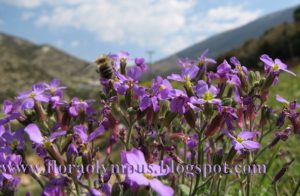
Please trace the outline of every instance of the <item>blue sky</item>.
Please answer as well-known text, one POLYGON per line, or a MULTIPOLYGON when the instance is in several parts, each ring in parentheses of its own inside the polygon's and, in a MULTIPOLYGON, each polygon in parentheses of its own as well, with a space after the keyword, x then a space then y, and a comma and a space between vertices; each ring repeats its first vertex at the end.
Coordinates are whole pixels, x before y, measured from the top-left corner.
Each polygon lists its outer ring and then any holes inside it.
POLYGON ((213 35, 245 24, 269 13, 296 5, 300 5, 299 0, 243 0, 154 0, 59 0, 0 0, 0 31, 19 36, 39 44, 47 43, 76 56, 89 61, 94 60, 99 54, 112 52, 115 53, 122 50, 129 51, 132 56, 142 56, 147 57, 146 51, 153 50, 155 60, 162 58, 213 35))

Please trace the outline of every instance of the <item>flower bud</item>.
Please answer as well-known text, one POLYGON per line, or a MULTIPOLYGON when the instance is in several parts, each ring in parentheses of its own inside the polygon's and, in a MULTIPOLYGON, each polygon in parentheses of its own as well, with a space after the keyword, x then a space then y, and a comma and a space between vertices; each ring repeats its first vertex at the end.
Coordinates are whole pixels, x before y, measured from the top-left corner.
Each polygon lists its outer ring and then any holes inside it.
POLYGON ((206 130, 205 131, 205 136, 211 136, 213 135, 222 128, 224 124, 224 120, 222 114, 219 114, 214 117, 214 118, 208 126, 206 130))
POLYGON ((75 145, 71 143, 68 147, 66 153, 68 157, 73 157, 74 155, 74 157, 78 155, 78 151, 75 145))
POLYGON ((61 154, 55 144, 51 143, 51 141, 46 141, 45 143, 44 141, 44 146, 47 151, 51 156, 55 160, 61 165, 64 165, 64 160, 61 154))
POLYGON ((165 117, 164 124, 165 127, 168 127, 173 120, 177 115, 177 113, 175 113, 168 111, 165 117))
POLYGON ((196 120, 196 116, 193 110, 191 109, 189 109, 184 115, 185 118, 190 127, 193 128, 195 127, 196 120))
POLYGON ((285 120, 286 114, 285 110, 284 112, 283 110, 279 115, 278 120, 277 118, 276 126, 280 128, 281 127, 283 126, 285 120))
POLYGON ((276 174, 272 181, 272 184, 274 184, 285 174, 289 167, 292 163, 294 160, 291 161, 285 164, 281 170, 276 174))

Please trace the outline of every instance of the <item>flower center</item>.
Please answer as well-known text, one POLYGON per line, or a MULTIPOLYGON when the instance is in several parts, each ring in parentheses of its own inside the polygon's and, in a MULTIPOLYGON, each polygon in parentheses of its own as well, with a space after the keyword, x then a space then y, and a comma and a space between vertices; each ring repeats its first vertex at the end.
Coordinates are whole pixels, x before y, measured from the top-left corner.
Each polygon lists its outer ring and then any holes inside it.
POLYGON ((203 94, 203 99, 206 101, 210 101, 214 99, 212 98, 214 98, 212 93, 208 92, 206 92, 203 94))
POLYGON ((154 176, 148 173, 144 173, 143 175, 145 175, 143 176, 150 180, 154 179, 154 176))
POLYGON ((166 87, 162 84, 161 86, 160 84, 160 90, 164 90, 165 88, 166 87))
POLYGON ((279 66, 278 64, 274 64, 273 69, 273 71, 278 71, 280 67, 279 66))
POLYGON ((188 81, 186 82, 190 81, 190 77, 191 76, 187 75, 184 77, 185 81, 188 81))
POLYGON ((19 145, 19 141, 15 139, 11 142, 11 148, 14 149, 19 145))
POLYGON ((37 95, 33 92, 31 92, 29 96, 29 98, 33 98, 37 95))
POLYGON ((238 143, 242 143, 244 140, 242 138, 238 137, 237 136, 237 141, 238 143))
POLYGON ((50 93, 53 94, 58 90, 54 87, 50 89, 50 93))

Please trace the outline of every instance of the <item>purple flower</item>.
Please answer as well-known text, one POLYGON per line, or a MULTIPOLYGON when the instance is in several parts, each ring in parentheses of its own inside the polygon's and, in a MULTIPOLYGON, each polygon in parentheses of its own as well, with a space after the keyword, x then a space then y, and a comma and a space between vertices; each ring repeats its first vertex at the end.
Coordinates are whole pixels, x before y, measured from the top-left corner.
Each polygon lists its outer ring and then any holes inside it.
POLYGON ((218 96, 217 95, 219 91, 215 86, 211 86, 209 89, 208 86, 206 82, 202 80, 199 80, 197 85, 195 87, 195 91, 197 94, 199 98, 197 101, 198 104, 209 103, 217 104, 221 104, 221 100, 214 97, 218 96))
POLYGON ((70 104, 69 111, 70 114, 75 117, 78 116, 81 111, 85 113, 86 113, 87 109, 89 108, 89 104, 95 101, 93 100, 84 100, 86 101, 80 100, 76 97, 74 97, 71 102, 70 104))
POLYGON ((300 104, 296 104, 298 103, 296 101, 292 102, 290 102, 284 98, 277 94, 276 96, 276 100, 287 105, 289 105, 291 110, 296 110, 296 108, 300 108, 300 104))
POLYGON ((164 100, 169 98, 170 94, 171 89, 172 91, 172 86, 170 82, 166 79, 164 79, 159 76, 156 78, 157 79, 152 81, 152 86, 153 94, 159 98, 160 100, 164 100))
POLYGON ((142 71, 144 72, 148 70, 148 67, 146 63, 145 64, 145 59, 143 58, 135 58, 135 63, 137 67, 141 68, 141 72, 142 71))
POLYGON ((252 140, 257 133, 256 132, 252 132, 245 130, 241 132, 240 132, 236 138, 233 136, 228 132, 227 131, 227 135, 232 139, 232 144, 235 150, 239 151, 242 150, 255 150, 259 148, 260 148, 260 144, 257 142, 250 140, 251 138, 252 140))
POLYGON ((170 110, 175 113, 184 114, 191 108, 195 110, 199 109, 197 107, 193 105, 193 102, 187 95, 184 91, 176 89, 174 89, 173 91, 172 89, 170 96, 171 94, 172 99, 170 105, 170 110))
POLYGON ((54 132, 48 137, 49 138, 43 136, 39 128, 36 124, 32 123, 25 127, 24 131, 27 133, 31 141, 37 144, 44 144, 45 141, 52 141, 56 139, 58 137, 66 135, 66 131, 54 132))
POLYGON ((7 116, 1 119, 0 120, 0 125, 3 125, 13 120, 17 119, 21 116, 20 112, 17 111, 18 105, 19 104, 14 104, 14 103, 8 100, 5 100, 3 103, 3 113, 7 116))
POLYGON ((103 133, 104 133, 104 127, 101 125, 89 135, 87 133, 87 127, 83 125, 77 125, 73 127, 74 133, 79 136, 81 140, 85 143, 86 143, 90 142, 94 140, 100 135, 103 133))
POLYGON ((21 109, 23 110, 28 109, 32 109, 34 106, 34 101, 47 102, 49 102, 49 97, 44 93, 45 89, 45 88, 44 84, 37 84, 32 86, 32 90, 30 91, 23 92, 18 95, 17 99, 22 100, 21 109))
POLYGON ((140 98, 140 100, 139 107, 141 111, 143 111, 149 107, 152 106, 154 112, 158 112, 160 108, 157 97, 155 96, 146 95, 140 98))
POLYGON ((174 194, 174 192, 172 188, 163 184, 163 183, 156 178, 158 176, 162 176, 166 175, 167 172, 161 172, 160 170, 160 166, 156 164, 147 164, 144 155, 142 151, 135 149, 130 150, 132 151, 122 151, 121 156, 122 164, 128 164, 134 168, 134 171, 130 172, 127 173, 127 178, 131 181, 135 182, 137 185, 144 186, 149 186, 159 194, 159 195, 164 196, 169 196, 174 194), (152 171, 148 170, 147 167, 148 165, 152 167, 152 171), (142 172, 141 173, 139 169, 137 173, 137 168, 138 168, 144 168, 142 172))
POLYGON ((45 83, 46 89, 44 90, 48 90, 50 92, 51 96, 60 96, 58 97, 62 98, 62 90, 66 89, 66 87, 60 86, 58 85, 60 85, 60 81, 56 79, 55 79, 51 81, 50 85, 46 84, 45 83))
POLYGON ((78 155, 78 151, 75 145, 71 143, 70 145, 69 143, 69 145, 66 152, 67 156, 71 157, 71 156, 75 155, 73 156, 77 156, 78 155))
POLYGON ((283 63, 280 59, 277 58, 274 60, 267 55, 265 54, 263 54, 260 58, 261 61, 264 62, 265 66, 265 69, 268 71, 275 72, 279 72, 281 70, 286 72, 294 76, 296 76, 296 74, 292 72, 287 69, 287 65, 283 63))
POLYGON ((170 74, 172 75, 167 77, 168 79, 177 81, 182 82, 187 82, 191 81, 191 79, 195 78, 197 75, 199 70, 198 66, 195 66, 195 65, 191 67, 184 68, 181 75, 177 74, 170 74))
POLYGON ((224 59, 223 63, 220 64, 217 68, 217 73, 221 79, 222 80, 227 80, 228 74, 231 73, 231 67, 229 63, 225 60, 224 59))
POLYGON ((230 58, 230 62, 234 65, 235 65, 235 68, 233 72, 235 73, 242 72, 246 74, 247 76, 248 74, 248 69, 244 66, 242 66, 239 60, 234 56, 230 58))
POLYGON ((117 71, 116 70, 115 74, 119 80, 118 81, 114 81, 114 89, 121 95, 125 95, 126 91, 131 87, 139 94, 141 94, 140 90, 144 90, 144 89, 138 86, 138 80, 142 73, 140 68, 139 67, 135 67, 133 68, 128 70, 127 76, 124 75, 117 71))
POLYGON ((201 65, 215 64, 217 63, 214 59, 210 58, 207 57, 208 51, 210 50, 206 49, 200 56, 198 59, 201 65))
POLYGON ((187 145, 190 150, 194 149, 196 147, 198 143, 198 136, 199 135, 195 134, 194 135, 188 138, 186 142, 187 145))
POLYGON ((238 76, 236 75, 230 74, 228 77, 227 83, 230 85, 235 86, 237 87, 241 85, 241 82, 238 76))
MULTIPOLYGON (((13 132, 12 132, 9 130, 4 130, 6 131, 1 134, 0 132, 0 135, 5 143, 6 143, 5 146, 6 145, 12 150, 22 150, 24 147, 25 143, 23 138, 24 132, 22 128, 18 128, 20 129, 17 129, 13 132)), ((4 147, 4 145, 3 143, 0 143, 1 147, 4 147)), ((0 128, 1 130, 1 125, 0 128)))
POLYGON ((184 58, 180 59, 177 59, 177 61, 178 65, 182 67, 183 68, 191 67, 191 66, 195 65, 195 61, 193 61, 188 58, 184 58))

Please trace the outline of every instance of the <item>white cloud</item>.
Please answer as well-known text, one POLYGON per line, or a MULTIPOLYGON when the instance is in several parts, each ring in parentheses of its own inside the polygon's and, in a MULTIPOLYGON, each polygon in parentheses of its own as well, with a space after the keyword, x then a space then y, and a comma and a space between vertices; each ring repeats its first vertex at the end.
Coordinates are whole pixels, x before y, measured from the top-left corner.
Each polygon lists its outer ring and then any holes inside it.
POLYGON ((21 20, 23 21, 27 21, 33 17, 34 16, 34 12, 25 12, 21 14, 21 20))
POLYGON ((60 48, 64 45, 64 41, 62 40, 59 40, 55 41, 54 45, 55 43, 55 47, 56 46, 60 48))
POLYGON ((70 42, 70 46, 73 48, 75 48, 79 46, 80 44, 81 43, 77 40, 74 40, 70 42))
POLYGON ((201 12, 197 11, 198 1, 194 0, 141 0, 137 1, 129 0, 49 0, 15 0, 17 1, 3 0, 9 2, 14 2, 14 5, 26 7, 37 7, 44 4, 48 9, 39 16, 36 22, 37 26, 61 29, 65 27, 83 30, 93 34, 98 41, 116 44, 127 44, 148 49, 162 50, 166 55, 184 48, 213 34, 240 26, 258 17, 262 13, 257 10, 247 10, 245 7, 236 5, 230 6, 222 6, 209 9, 205 12, 201 12))

